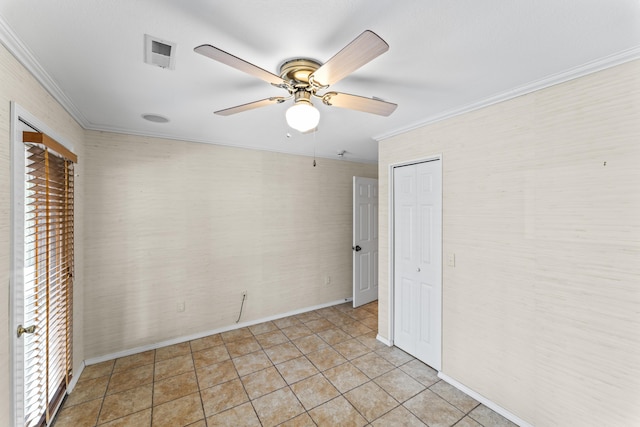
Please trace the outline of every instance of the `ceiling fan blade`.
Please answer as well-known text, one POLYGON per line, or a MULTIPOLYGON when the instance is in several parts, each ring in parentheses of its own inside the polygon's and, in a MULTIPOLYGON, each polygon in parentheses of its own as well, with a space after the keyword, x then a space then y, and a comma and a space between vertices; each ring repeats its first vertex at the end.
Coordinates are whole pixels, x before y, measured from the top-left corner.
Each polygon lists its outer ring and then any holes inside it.
POLYGON ((322 96, 323 103, 327 105, 370 113, 384 116, 388 116, 394 112, 397 107, 397 104, 384 101, 373 98, 369 98, 337 92, 330 92, 322 96))
POLYGON ((213 46, 205 44, 194 48, 195 52, 232 67, 277 86, 284 84, 283 78, 239 58, 213 46))
POLYGON ((313 80, 321 86, 328 86, 334 84, 362 66, 374 59, 389 49, 389 45, 376 34, 369 30, 366 30, 318 69, 312 74, 313 80))
POLYGON ((287 99, 283 97, 272 97, 256 101, 217 111, 214 112, 214 114, 225 116, 227 116, 239 113, 250 110, 267 106, 284 102, 287 99))

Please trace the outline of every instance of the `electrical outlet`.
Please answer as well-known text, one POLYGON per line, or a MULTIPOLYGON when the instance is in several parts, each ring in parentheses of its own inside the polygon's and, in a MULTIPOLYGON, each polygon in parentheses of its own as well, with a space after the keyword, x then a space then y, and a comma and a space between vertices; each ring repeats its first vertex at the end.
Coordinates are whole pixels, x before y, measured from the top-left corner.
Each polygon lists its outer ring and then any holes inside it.
POLYGON ((242 291, 241 295, 244 300, 248 299, 247 298, 247 291, 245 290, 243 291, 242 291))
POLYGON ((330 285, 331 283, 331 277, 330 275, 326 275, 324 281, 325 285, 330 285))
POLYGON ((184 312, 185 310, 185 304, 184 302, 180 302, 176 304, 176 311, 179 312, 184 312))

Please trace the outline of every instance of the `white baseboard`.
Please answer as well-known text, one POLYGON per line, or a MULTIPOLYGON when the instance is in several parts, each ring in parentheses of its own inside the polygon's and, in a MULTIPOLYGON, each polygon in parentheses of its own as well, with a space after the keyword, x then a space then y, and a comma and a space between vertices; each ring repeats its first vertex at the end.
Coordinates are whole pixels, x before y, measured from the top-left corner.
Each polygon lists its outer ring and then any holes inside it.
MULTIPOLYGON (((68 395, 72 392, 76 385, 85 367, 85 363, 86 362, 82 361, 78 370, 73 372, 73 376, 70 382, 65 391, 65 394, 68 395)), ((56 419, 58 413, 61 409, 65 399, 60 399, 56 407, 51 412, 51 419, 56 419)), ((18 425, 18 423, 15 424, 18 425)))
POLYGON ((72 392, 80 377, 85 367, 85 363, 86 362, 82 361, 78 370, 73 372, 73 377, 67 388, 67 394, 71 393, 72 392))
POLYGON ((442 372, 438 372, 438 377, 476 400, 517 425, 521 427, 533 427, 533 425, 528 423, 507 410, 457 381, 442 372))
POLYGON ((393 344, 392 342, 378 334, 376 337, 377 340, 383 343, 388 346, 392 346, 393 344))
MULTIPOLYGON (((223 327, 186 336, 176 338, 156 343, 124 350, 121 351, 87 359, 83 363, 82 367, 91 365, 114 359, 131 355, 138 353, 184 342, 190 341, 196 339, 253 325, 307 312, 337 305, 352 301, 352 298, 344 298, 344 299, 292 311, 276 315, 223 327)), ((75 381, 79 375, 73 377, 75 381)))

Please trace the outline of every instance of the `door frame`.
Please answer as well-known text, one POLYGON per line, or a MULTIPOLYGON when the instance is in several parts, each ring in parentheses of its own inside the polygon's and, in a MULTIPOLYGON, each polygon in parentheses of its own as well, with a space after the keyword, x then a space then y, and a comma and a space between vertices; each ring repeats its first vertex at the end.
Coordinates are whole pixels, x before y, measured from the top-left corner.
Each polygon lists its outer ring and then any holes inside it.
MULTIPOLYGON (((11 182, 10 235, 10 247, 11 255, 10 260, 9 293, 9 353, 11 374, 10 379, 10 422, 16 426, 21 426, 24 418, 24 384, 23 371, 24 367, 23 352, 23 342, 18 339, 15 331, 24 315, 22 301, 18 302, 18 297, 22 298, 24 290, 24 215, 25 211, 24 202, 25 193, 24 176, 25 167, 23 139, 21 133, 21 122, 40 132, 47 134, 72 152, 74 147, 66 138, 62 137, 43 122, 14 101, 10 102, 10 178, 11 182)), ((68 390, 73 390, 71 385, 68 390)))
MULTIPOLYGON (((389 232, 388 239, 389 248, 388 252, 389 260, 388 294, 389 306, 388 326, 389 334, 389 344, 394 345, 395 307, 395 262, 395 208, 394 185, 394 169, 400 167, 433 161, 443 161, 443 155, 440 153, 411 160, 400 162, 390 164, 388 168, 389 177, 388 181, 389 195, 388 201, 389 205, 388 213, 389 221, 388 226, 389 232)), ((442 254, 442 244, 443 240, 441 231, 440 248, 442 254)), ((443 168, 441 166, 440 170, 441 178, 440 182, 442 183, 443 168)), ((441 191, 441 214, 442 212, 442 207, 443 191, 441 191)), ((441 274, 440 281, 441 291, 443 282, 441 274)), ((442 332, 440 348, 442 354, 442 332)), ((440 325, 442 331, 442 316, 441 314, 440 325)), ((441 298, 440 303, 442 307, 442 296, 443 292, 441 292, 441 298)), ((443 269, 441 265, 441 273, 443 269)))

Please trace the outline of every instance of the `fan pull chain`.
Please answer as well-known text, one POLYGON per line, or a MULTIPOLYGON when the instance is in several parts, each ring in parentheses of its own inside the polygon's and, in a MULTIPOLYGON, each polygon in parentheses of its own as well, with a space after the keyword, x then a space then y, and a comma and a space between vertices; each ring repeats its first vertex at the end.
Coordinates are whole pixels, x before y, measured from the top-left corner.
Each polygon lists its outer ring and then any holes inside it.
POLYGON ((313 152, 314 158, 313 163, 313 167, 316 167, 316 136, 317 130, 313 132, 313 140, 314 138, 313 145, 313 152))

